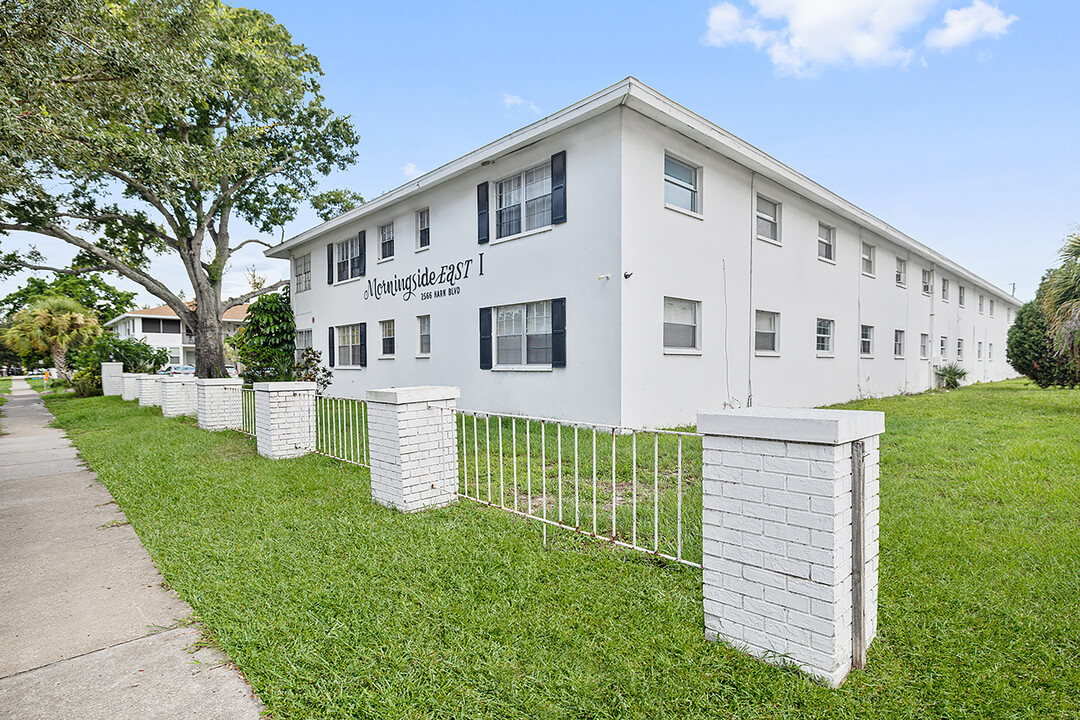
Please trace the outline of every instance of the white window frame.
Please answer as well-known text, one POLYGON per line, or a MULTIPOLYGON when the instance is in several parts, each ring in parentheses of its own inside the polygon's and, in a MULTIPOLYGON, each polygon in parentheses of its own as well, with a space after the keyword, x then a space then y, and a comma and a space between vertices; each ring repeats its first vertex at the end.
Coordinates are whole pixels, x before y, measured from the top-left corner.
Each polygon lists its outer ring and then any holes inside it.
POLYGON ((920 359, 925 360, 929 359, 930 351, 930 335, 927 333, 920 333, 920 359))
POLYGON ((357 265, 355 275, 352 271, 353 267, 352 259, 360 257, 360 242, 358 237, 354 236, 345 240, 336 243, 336 270, 335 274, 336 282, 344 282, 361 276, 359 267, 357 265))
POLYGON ((992 297, 989 301, 989 316, 994 318, 995 314, 995 301, 992 297))
POLYGON ((688 212, 697 215, 701 215, 700 191, 701 167, 688 162, 669 153, 665 153, 664 182, 665 193, 664 197, 665 207, 676 210, 688 212), (679 203, 669 201, 667 195, 668 186, 690 192, 690 208, 679 203), (668 161, 690 171, 692 179, 690 183, 668 173, 668 161))
POLYGON ((539 301, 492 307, 493 323, 493 368, 514 369, 550 369, 553 346, 552 319, 552 300, 539 301), (500 354, 499 339, 505 337, 520 337, 518 362, 500 362, 500 354), (510 311, 520 308, 521 316, 521 332, 501 333, 499 318, 501 311, 510 311), (529 337, 540 338, 547 336, 548 360, 529 361, 529 337), (546 319, 547 331, 542 333, 544 323, 546 319))
POLYGON ((895 279, 896 285, 903 288, 907 288, 907 260, 903 258, 897 257, 896 260, 896 275, 895 279))
POLYGON ((941 284, 941 300, 944 302, 949 302, 949 280, 943 277, 940 282, 941 284))
MULTIPOLYGON (((494 210, 495 220, 495 240, 500 241, 553 226, 551 216, 551 164, 550 159, 540 164, 502 178, 494 182, 495 206, 494 210), (546 182, 547 192, 533 197, 528 197, 530 184, 528 180, 530 175, 546 169, 546 182), (529 203, 543 200, 547 200, 546 223, 529 224, 529 203), (516 209, 518 228, 516 232, 503 232, 504 223, 502 219, 503 213, 509 213, 516 209), (511 202, 510 198, 516 198, 511 202)), ((539 216, 543 219, 543 213, 539 216)))
POLYGON ((782 211, 782 204, 763 195, 757 193, 755 201, 755 232, 757 239, 776 245, 782 245, 782 229, 781 225, 782 211), (763 225, 767 227, 772 227, 775 237, 771 238, 767 235, 763 235, 760 231, 763 225), (774 214, 770 215, 761 209, 762 202, 772 205, 774 214))
POLYGON ((818 259, 822 261, 834 264, 836 263, 835 251, 836 247, 835 240, 836 232, 836 228, 819 221, 818 234, 818 259))
POLYGON ((861 258, 860 263, 862 274, 869 277, 876 277, 876 246, 862 240, 861 249, 861 258))
POLYGON ((335 327, 336 358, 338 367, 348 368, 353 367, 361 367, 359 362, 353 363, 354 358, 359 358, 362 337, 360 323, 335 327), (349 348, 347 355, 342 351, 345 347, 349 348), (345 342, 351 340, 355 342, 345 342))
POLYGON ((940 355, 942 360, 948 359, 947 358, 948 340, 947 336, 940 336, 939 347, 940 355))
POLYGON ((379 350, 380 352, 379 359, 391 359, 395 357, 396 351, 395 323, 394 319, 379 320, 379 337, 380 343, 379 350))
POLYGON ((929 269, 921 269, 921 279, 922 293, 928 296, 933 294, 933 271, 929 269))
POLYGON ((430 208, 424 208, 416 212, 416 252, 427 250, 430 246, 430 208))
POLYGON ((391 222, 385 225, 378 226, 377 230, 378 240, 378 257, 379 261, 388 260, 393 258, 395 254, 395 242, 394 223, 391 222))
POLYGON ((293 258, 294 287, 293 292, 297 294, 311 289, 311 253, 293 258))
POLYGON ((979 294, 978 298, 978 310, 979 314, 984 314, 984 307, 985 297, 983 294, 979 294))
POLYGON ((873 343, 874 327, 869 325, 860 325, 860 357, 869 358, 873 358, 873 343))
POLYGON ((312 348, 313 346, 313 329, 300 329, 295 331, 294 348, 294 355, 297 362, 299 362, 302 350, 312 348))
POLYGON ((904 330, 900 329, 894 329, 894 358, 899 359, 903 359, 905 356, 905 339, 906 334, 904 330))
POLYGON ((964 342, 963 338, 958 338, 957 341, 956 357, 957 361, 963 361, 964 347, 964 342))
POLYGON ((664 311, 662 341, 665 354, 698 354, 701 350, 701 301, 664 296, 664 311), (668 345, 668 325, 675 326, 689 326, 693 328, 693 344, 689 346, 683 345, 668 345), (692 311, 693 319, 693 324, 675 322, 673 317, 669 316, 669 309, 679 305, 692 311))
POLYGON ((980 363, 983 359, 983 341, 977 341, 977 353, 976 360, 980 363))
POLYGON ((815 351, 819 357, 832 357, 835 328, 835 321, 831 319, 821 318, 816 318, 816 328, 815 351))
POLYGON ((958 285, 958 307, 966 307, 966 288, 962 285, 958 285))
POLYGON ((417 357, 430 357, 430 314, 417 316, 417 357), (425 340, 426 338, 427 349, 425 349, 425 340))
POLYGON ((780 337, 780 313, 776 312, 761 310, 755 310, 754 341, 755 354, 761 356, 778 356, 780 353, 779 341, 780 337), (771 348, 759 349, 759 339, 771 337, 771 348), (760 324, 763 319, 770 319, 771 328, 761 329, 760 324))
POLYGON ((993 362, 993 342, 988 343, 988 347, 987 362, 993 362))

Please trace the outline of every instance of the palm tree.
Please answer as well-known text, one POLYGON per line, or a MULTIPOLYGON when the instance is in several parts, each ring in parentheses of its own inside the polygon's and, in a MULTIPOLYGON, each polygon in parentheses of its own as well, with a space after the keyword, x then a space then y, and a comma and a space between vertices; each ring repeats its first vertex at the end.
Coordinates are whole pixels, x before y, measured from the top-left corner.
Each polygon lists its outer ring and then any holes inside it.
POLYGON ((50 352, 59 379, 71 380, 71 370, 66 361, 66 354, 70 348, 88 343, 100 336, 102 329, 94 313, 70 298, 59 296, 43 296, 13 316, 13 325, 3 333, 3 339, 9 348, 22 355, 32 352, 50 352))
POLYGON ((1071 358, 1075 363, 1080 363, 1080 229, 1067 237, 1060 253, 1062 265, 1049 272, 1040 290, 1042 309, 1048 320, 1048 329, 1055 351, 1058 355, 1071 358))

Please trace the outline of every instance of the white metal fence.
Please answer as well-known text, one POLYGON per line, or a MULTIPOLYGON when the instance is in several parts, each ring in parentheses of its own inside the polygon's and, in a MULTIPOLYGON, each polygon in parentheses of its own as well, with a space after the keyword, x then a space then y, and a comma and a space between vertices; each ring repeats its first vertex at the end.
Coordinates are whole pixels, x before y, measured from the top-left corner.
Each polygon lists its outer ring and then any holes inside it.
POLYGON ((251 436, 256 436, 255 401, 255 394, 253 388, 240 388, 241 398, 241 424, 240 431, 251 436))
POLYGON ((702 550, 701 435, 693 432, 630 429, 588 424, 564 424, 550 419, 459 411, 459 495, 544 523, 545 534, 551 525, 694 567, 701 568, 702 550))
POLYGON ((351 398, 316 396, 316 447, 315 452, 341 461, 370 468, 370 450, 367 417, 367 403, 362 400, 351 398))

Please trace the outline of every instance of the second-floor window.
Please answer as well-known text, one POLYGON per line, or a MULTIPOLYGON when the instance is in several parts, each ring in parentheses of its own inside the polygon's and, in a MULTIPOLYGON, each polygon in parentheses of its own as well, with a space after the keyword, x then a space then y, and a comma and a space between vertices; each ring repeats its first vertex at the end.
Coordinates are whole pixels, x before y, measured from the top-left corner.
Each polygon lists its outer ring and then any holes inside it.
POLYGON ((360 241, 358 237, 353 237, 347 240, 337 243, 337 281, 344 281, 361 275, 361 252, 360 241))
POLYGON ((496 204, 496 238, 502 238, 552 225, 551 206, 551 165, 549 160, 543 164, 499 181, 495 184, 496 204))
POLYGON ((379 260, 386 259, 393 257, 395 252, 394 239, 394 225, 392 223, 378 227, 379 245, 379 260))
POLYGON ((430 246, 430 210, 426 208, 417 212, 417 249, 426 248, 430 246))
POLYGON ((310 290, 311 286, 311 255, 309 253, 294 259, 294 293, 310 290))
POLYGON ((700 212, 698 197, 698 170, 699 169, 665 154, 665 204, 697 213, 700 212))

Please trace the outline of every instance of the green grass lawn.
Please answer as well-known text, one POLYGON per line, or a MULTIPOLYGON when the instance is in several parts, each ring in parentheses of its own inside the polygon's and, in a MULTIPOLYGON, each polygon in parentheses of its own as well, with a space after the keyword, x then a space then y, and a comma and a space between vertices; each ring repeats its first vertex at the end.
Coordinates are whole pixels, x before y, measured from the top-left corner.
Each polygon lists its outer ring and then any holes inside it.
POLYGON ((210 634, 228 652, 278 718, 537 718, 835 718, 1080 718, 1080 441, 1080 391, 1045 391, 1013 381, 955 391, 856 403, 845 407, 886 411, 887 433, 882 442, 880 625, 865 672, 854 673, 839 691, 828 690, 791 670, 769 666, 702 638, 700 573, 559 532, 543 547, 539 527, 465 500, 445 509, 407 516, 370 504, 367 471, 318 456, 274 463, 256 456, 253 439, 232 432, 204 433, 189 419, 163 419, 158 409, 110 398, 46 398, 49 406, 118 501, 170 585, 192 604, 210 634))

